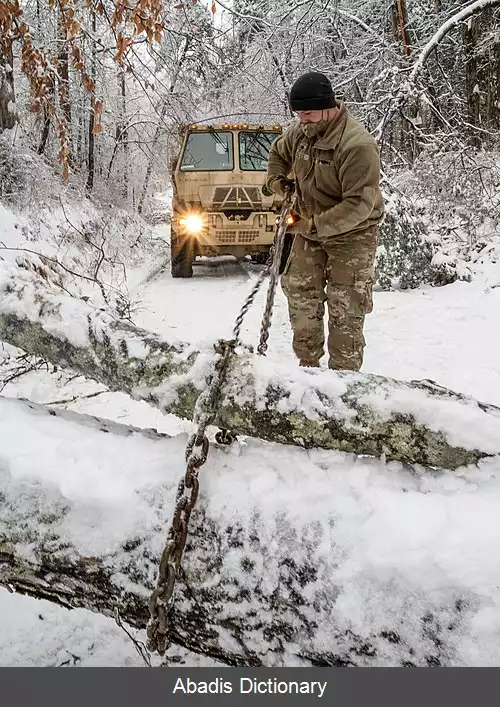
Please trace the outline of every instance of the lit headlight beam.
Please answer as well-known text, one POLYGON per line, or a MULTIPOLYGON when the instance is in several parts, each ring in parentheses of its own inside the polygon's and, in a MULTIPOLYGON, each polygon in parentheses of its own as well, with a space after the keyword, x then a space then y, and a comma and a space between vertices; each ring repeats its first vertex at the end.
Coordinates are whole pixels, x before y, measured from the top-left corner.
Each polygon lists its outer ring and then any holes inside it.
POLYGON ((184 217, 180 219, 179 223, 187 232, 193 234, 197 234, 201 232, 203 228, 203 220, 199 215, 195 214, 189 214, 184 217))

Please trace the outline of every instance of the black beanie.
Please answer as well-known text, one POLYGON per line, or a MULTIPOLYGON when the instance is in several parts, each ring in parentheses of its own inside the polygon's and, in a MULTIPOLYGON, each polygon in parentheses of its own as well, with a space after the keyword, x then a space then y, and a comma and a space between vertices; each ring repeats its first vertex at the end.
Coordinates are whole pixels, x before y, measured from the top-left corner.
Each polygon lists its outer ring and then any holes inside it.
POLYGON ((299 77, 292 87, 290 94, 290 106, 292 111, 324 110, 329 108, 336 107, 337 105, 330 81, 324 74, 316 72, 310 72, 299 77))

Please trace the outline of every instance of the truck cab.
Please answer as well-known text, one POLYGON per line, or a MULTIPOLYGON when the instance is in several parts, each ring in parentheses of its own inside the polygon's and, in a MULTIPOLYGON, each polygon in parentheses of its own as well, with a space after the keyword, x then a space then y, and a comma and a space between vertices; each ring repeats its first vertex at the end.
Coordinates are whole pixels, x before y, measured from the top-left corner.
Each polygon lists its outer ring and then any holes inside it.
POLYGON ((275 236, 277 218, 282 202, 281 197, 269 193, 264 187, 269 149, 282 132, 280 125, 221 124, 209 125, 186 125, 182 132, 180 152, 173 162, 172 176, 173 194, 171 229, 171 271, 173 277, 192 277, 195 257, 203 255, 231 255, 241 258, 249 255, 257 262, 265 262, 275 236))

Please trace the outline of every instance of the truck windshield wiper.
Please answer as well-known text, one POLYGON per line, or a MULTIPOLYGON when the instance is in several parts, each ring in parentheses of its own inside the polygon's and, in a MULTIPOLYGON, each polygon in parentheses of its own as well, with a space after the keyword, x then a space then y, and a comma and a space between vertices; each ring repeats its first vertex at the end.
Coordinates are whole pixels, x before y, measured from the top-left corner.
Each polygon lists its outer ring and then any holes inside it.
POLYGON ((229 148, 228 149, 228 144, 222 139, 218 133, 213 127, 209 127, 209 131, 215 140, 222 147, 223 147, 225 152, 228 152, 229 148))
POLYGON ((262 141, 262 136, 266 135, 266 132, 259 127, 257 130, 252 132, 251 137, 247 146, 246 155, 247 159, 251 162, 253 168, 255 168, 256 164, 255 160, 260 160, 265 159, 269 151, 270 144, 265 137, 262 141), (252 151, 254 152, 252 157, 252 151))

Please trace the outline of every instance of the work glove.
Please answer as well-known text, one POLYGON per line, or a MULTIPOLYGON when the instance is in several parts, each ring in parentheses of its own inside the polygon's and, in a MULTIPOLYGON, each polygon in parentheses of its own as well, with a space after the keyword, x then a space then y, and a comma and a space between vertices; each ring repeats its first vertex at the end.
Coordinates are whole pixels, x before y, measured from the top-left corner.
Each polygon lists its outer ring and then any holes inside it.
POLYGON ((266 183, 262 188, 262 191, 265 196, 270 196, 274 193, 277 193, 283 197, 285 193, 285 189, 288 188, 291 194, 293 194, 295 187, 295 182, 283 177, 278 178, 274 178, 271 183, 272 189, 269 188, 266 183))
POLYGON ((295 182, 292 180, 285 178, 280 178, 279 181, 280 186, 284 195, 286 189, 288 189, 290 194, 290 195, 294 193, 295 189, 295 182))
POLYGON ((305 236, 315 234, 317 231, 314 222, 313 218, 307 219, 303 219, 292 211, 289 217, 289 221, 287 231, 294 234, 299 234, 305 236), (289 223, 292 217, 294 219, 293 223, 289 223))

